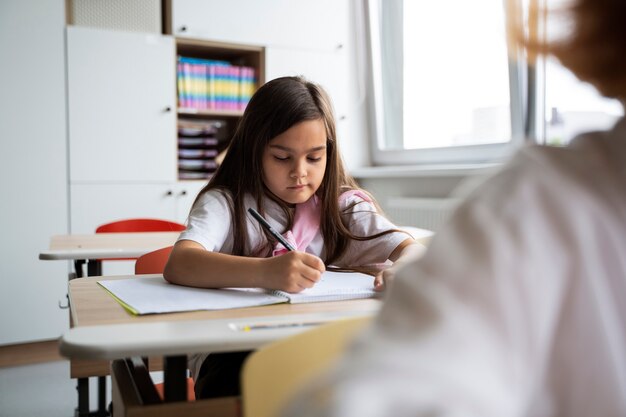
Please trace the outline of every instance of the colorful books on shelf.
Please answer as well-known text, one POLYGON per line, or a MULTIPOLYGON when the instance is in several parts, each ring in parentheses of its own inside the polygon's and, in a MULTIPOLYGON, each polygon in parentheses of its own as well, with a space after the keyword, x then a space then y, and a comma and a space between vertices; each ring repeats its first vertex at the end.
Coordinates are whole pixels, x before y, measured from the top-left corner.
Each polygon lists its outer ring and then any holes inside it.
POLYGON ((178 155, 181 160, 193 159, 198 158, 214 158, 218 155, 217 149, 178 149, 178 155))
POLYGON ((179 107, 183 108, 201 110, 219 110, 242 111, 246 106, 254 91, 256 83, 255 69, 251 67, 232 65, 228 61, 211 60, 178 56, 177 61, 177 82, 179 107))

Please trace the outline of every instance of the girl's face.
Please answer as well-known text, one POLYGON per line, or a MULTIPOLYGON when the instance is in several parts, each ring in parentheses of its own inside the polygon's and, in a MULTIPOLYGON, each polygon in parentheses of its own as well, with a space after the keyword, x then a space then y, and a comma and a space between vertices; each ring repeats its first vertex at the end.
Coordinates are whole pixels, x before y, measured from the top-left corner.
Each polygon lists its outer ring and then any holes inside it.
POLYGON ((300 122, 272 139, 265 148, 262 161, 264 183, 272 193, 288 204, 296 204, 306 202, 317 191, 321 184, 324 176, 327 161, 326 154, 326 144, 327 140, 325 126, 322 119, 300 122))

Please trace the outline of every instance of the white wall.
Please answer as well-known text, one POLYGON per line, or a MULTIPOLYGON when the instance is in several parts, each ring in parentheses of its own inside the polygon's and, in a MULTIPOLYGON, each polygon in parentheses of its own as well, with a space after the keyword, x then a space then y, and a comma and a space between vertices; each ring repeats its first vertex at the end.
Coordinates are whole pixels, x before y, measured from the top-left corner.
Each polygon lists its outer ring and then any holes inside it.
POLYGON ((65 87, 64 52, 64 0, 1 0, 0 6, 0 189, 2 193, 0 211, 0 345, 58 337, 68 326, 68 310, 59 310, 57 300, 65 301, 68 267, 66 262, 38 261, 38 252, 48 248, 50 235, 67 233, 68 223, 65 87))

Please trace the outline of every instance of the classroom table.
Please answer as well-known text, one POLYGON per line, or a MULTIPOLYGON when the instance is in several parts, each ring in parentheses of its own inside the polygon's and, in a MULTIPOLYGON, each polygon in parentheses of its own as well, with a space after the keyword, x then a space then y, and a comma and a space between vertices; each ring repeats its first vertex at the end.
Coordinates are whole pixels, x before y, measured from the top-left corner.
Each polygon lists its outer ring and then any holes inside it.
POLYGON ((87 264, 87 276, 98 276, 102 275, 101 264, 102 260, 130 258, 137 258, 146 253, 165 247, 172 246, 176 241, 181 232, 134 232, 130 233, 106 233, 67 235, 58 235, 52 236, 48 250, 40 252, 39 260, 73 260, 77 279, 83 276, 82 268, 83 264, 87 264))
MULTIPOLYGON (((57 235, 51 237, 49 249, 39 253, 39 260, 70 260, 74 261, 75 275, 70 274, 70 279, 83 277, 83 265, 87 264, 87 276, 102 276, 102 260, 137 258, 146 253, 165 247, 173 245, 181 232, 132 232, 130 233, 105 233, 83 234, 57 235)), ((97 366, 93 370, 88 368, 79 376, 74 371, 72 377, 77 379, 78 405, 78 414, 82 416, 90 415, 89 411, 89 376, 98 376, 98 411, 94 414, 100 416, 108 415, 105 408, 106 390, 106 381, 105 377, 108 373, 108 366, 103 370, 97 366)), ((71 361, 71 369, 75 368, 75 363, 71 361)), ((66 308, 66 307, 59 303, 59 307, 66 308)), ((70 315, 70 323, 72 323, 72 315, 70 315)))
MULTIPOLYGON (((58 235, 51 238, 49 250, 39 253, 39 259, 46 260, 73 260, 77 278, 83 277, 83 265, 87 264, 87 276, 100 276, 102 272, 101 265, 101 260, 124 258, 135 258, 154 250, 173 245, 178 237, 180 232, 134 232, 132 233, 109 233, 70 235, 58 235)), ((88 377, 98 376, 98 410, 97 415, 103 416, 107 415, 105 408, 106 388, 105 376, 109 374, 108 362, 104 364, 92 361, 82 362, 78 360, 71 360, 71 376, 78 380, 78 404, 79 416, 88 415, 89 403, 89 388, 88 377)), ((400 228, 409 232, 419 242, 427 244, 433 234, 432 231, 412 227, 404 226, 400 228)), ((70 314, 71 322, 76 319, 77 314, 70 314)))
MULTIPOLYGON (((82 375, 86 372, 93 372, 94 364, 108 364, 111 360, 115 366, 121 367, 130 357, 163 356, 165 402, 180 401, 186 399, 186 358, 188 354, 206 352, 223 352, 255 349, 267 343, 301 332, 319 324, 344 318, 368 316, 376 313, 382 303, 377 299, 368 299, 300 304, 284 304, 224 310, 202 311, 132 316, 105 290, 96 282, 104 277, 88 277, 69 281, 70 308, 74 327, 64 334, 60 342, 60 352, 73 361, 72 375, 82 375)), ((124 415, 115 403, 121 385, 114 388, 114 412, 124 415)), ((191 412, 188 408, 171 408, 172 413, 191 412)), ((118 276, 105 279, 133 279, 134 276, 118 276)), ((156 409, 145 407, 146 416, 156 409)), ((201 408, 202 404, 179 406, 201 408)), ((205 406, 210 407, 216 404, 206 402, 205 406)))

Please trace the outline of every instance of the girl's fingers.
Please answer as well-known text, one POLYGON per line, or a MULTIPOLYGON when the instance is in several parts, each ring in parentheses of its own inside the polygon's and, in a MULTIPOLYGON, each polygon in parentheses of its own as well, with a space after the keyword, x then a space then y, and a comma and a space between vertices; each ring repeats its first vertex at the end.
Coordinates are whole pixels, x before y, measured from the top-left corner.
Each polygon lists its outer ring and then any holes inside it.
POLYGON ((321 274, 322 274, 318 269, 311 267, 305 267, 305 268, 301 273, 302 277, 309 281, 313 284, 317 283, 321 278, 321 274))
POLYGON ((380 291, 384 290, 384 281, 383 276, 382 274, 378 274, 374 279, 374 290, 376 291, 380 291))
POLYGON ((318 257, 314 255, 309 254, 305 254, 308 255, 302 259, 305 265, 318 271, 323 272, 325 271, 325 266, 322 260, 318 257))

